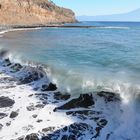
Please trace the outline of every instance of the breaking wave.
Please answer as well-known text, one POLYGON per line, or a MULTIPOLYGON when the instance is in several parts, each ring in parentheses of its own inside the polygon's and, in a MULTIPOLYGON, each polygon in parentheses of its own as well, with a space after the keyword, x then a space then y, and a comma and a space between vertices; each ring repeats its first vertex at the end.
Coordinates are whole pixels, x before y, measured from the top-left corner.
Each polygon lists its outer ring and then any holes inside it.
POLYGON ((10 28, 6 27, 8 28, 0 29, 0 37, 3 37, 4 34, 9 32, 22 31, 34 30, 38 30, 42 28, 40 27, 28 28, 24 27, 26 28, 12 28, 8 27, 10 28))
MULTIPOLYGON (((82 125, 79 127, 72 122, 85 122, 84 128, 86 131, 86 135, 83 135, 83 140, 87 140, 90 138, 94 139, 95 133, 99 140, 108 140, 139 140, 140 136, 139 130, 140 126, 140 118, 139 120, 140 112, 140 86, 139 82, 127 78, 127 72, 122 72, 126 74, 126 75, 121 76, 121 72, 117 74, 113 73, 105 73, 104 71, 98 72, 98 70, 93 71, 89 73, 77 72, 72 69, 64 69, 60 67, 49 64, 47 65, 26 60, 16 53, 6 50, 0 50, 0 73, 3 73, 7 75, 0 74, 1 79, 0 83, 1 93, 2 96, 7 96, 15 100, 15 104, 11 110, 6 109, 0 110, 7 115, 8 113, 8 117, 3 120, 0 125, 0 130, 2 126, 4 130, 0 131, 1 135, 0 138, 4 139, 2 140, 14 138, 32 133, 38 133, 44 136, 44 133, 40 132, 44 127, 48 126, 52 126, 60 130, 50 135, 56 137, 60 136, 59 139, 64 134, 64 130, 73 130, 73 128, 82 128, 81 131, 84 129, 82 125), (74 96, 78 96, 82 93, 83 94, 88 93, 92 93, 95 104, 94 106, 87 108, 80 108, 78 107, 72 110, 68 110, 63 112, 57 112, 56 115, 53 111, 56 106, 60 106, 66 102, 64 100, 57 101, 52 98, 51 92, 42 92, 47 90, 46 84, 47 85, 51 82, 54 89, 59 88, 55 92, 59 91, 65 95, 65 93, 69 93, 74 96), (119 101, 106 102, 106 100, 113 100, 108 97, 107 99, 108 92, 116 93, 111 95, 119 94, 121 96, 121 100, 119 101), (9 118, 11 111, 17 111, 20 115, 15 119, 9 118), (39 109, 36 107, 42 107, 41 101, 36 98, 39 96, 43 103, 47 100, 45 107, 39 109), (103 94, 100 95, 101 97, 96 96, 96 92, 105 91, 106 96, 103 94), (63 113, 66 112, 67 114, 72 113, 76 118, 72 119, 72 117, 68 117, 63 113), (76 110, 81 111, 79 117, 77 112, 71 113, 76 110), (105 96, 105 103, 102 99, 102 96, 105 96), (15 77, 17 84, 13 83, 15 77), (38 114, 37 119, 32 117, 36 117, 35 114, 38 114), (67 126, 63 130, 61 126, 67 126), (94 128, 88 127, 87 125, 91 125, 94 128), (82 115, 82 110, 86 114, 82 115), (88 135, 91 130, 92 134, 88 135), (13 79, 7 79, 10 77, 13 79), (86 111, 90 111, 87 114, 86 111), (9 123, 11 125, 8 127, 9 123), (103 128, 101 131, 101 126, 103 128), (93 112, 93 114, 89 113, 93 112)), ((114 27, 106 27, 116 29, 114 27)))
MULTIPOLYGON (((0 71, 5 73, 13 77, 18 79, 17 85, 25 85, 20 89, 24 92, 29 92, 29 84, 33 89, 35 91, 44 88, 42 91, 47 90, 45 85, 51 82, 55 83, 58 87, 57 91, 61 91, 63 93, 67 92, 74 96, 78 96, 82 93, 88 92, 95 94, 95 100, 97 105, 94 108, 102 110, 104 114, 101 114, 100 118, 107 118, 109 125, 105 129, 106 132, 103 131, 102 135, 100 136, 100 140, 104 140, 105 134, 110 132, 110 140, 114 139, 115 140, 126 140, 126 138, 134 138, 134 140, 138 140, 139 134, 139 123, 135 122, 140 122, 139 117, 139 102, 137 106, 137 101, 139 101, 140 86, 136 85, 132 85, 128 83, 105 81, 104 80, 100 81, 96 80, 90 81, 87 80, 83 81, 82 77, 78 76, 73 73, 69 71, 68 73, 64 73, 64 71, 57 71, 57 74, 53 72, 49 66, 42 66, 44 65, 29 62, 27 63, 17 63, 16 59, 11 61, 8 57, 9 55, 11 58, 10 52, 6 51, 7 50, 2 50, 0 54, 1 59, 0 60, 0 71), (103 101, 96 97, 96 92, 103 91, 119 93, 121 97, 123 102, 119 105, 115 101, 107 106, 103 101), (126 131, 130 131, 127 134, 126 131), (62 79, 59 81, 60 77, 62 79), (69 77, 74 76, 71 78, 69 77), (113 106, 113 111, 112 109, 113 106)), ((72 121, 65 117, 65 118, 60 115, 59 117, 64 120, 64 125, 72 124, 72 121)), ((34 123, 35 130, 40 130, 40 127, 34 123)), ((85 121, 89 126, 90 113, 87 117, 87 122, 85 121)), ((57 122, 53 120, 53 114, 52 116, 53 125, 57 126, 57 122)), ((22 135, 26 132, 21 130, 18 135, 22 135)), ((19 129, 13 129, 10 134, 12 134, 19 129)), ((27 113, 27 120, 32 119, 27 113)), ((94 137, 88 134, 84 136, 86 137, 94 137)), ((49 106, 50 111, 54 106, 49 106)), ((4 136, 5 130, 1 131, 4 136)), ((22 96, 26 99, 26 94, 22 96)), ((44 114, 39 116, 44 118, 44 114)), ((10 92, 13 93, 13 87, 10 92)), ((31 123, 27 122, 27 126, 31 123)), ((51 102, 54 100, 50 98, 51 102)), ((7 85, 7 89, 10 85, 7 85)), ((40 113, 43 112, 43 108, 40 113)), ((32 100, 30 104, 33 102, 32 100)), ((92 127, 94 128, 94 124, 92 127)), ((87 131, 88 133, 91 131, 87 131)), ((17 124, 13 125, 16 126, 17 124)), ((18 94, 20 93, 15 93, 18 94)), ((30 96, 33 94, 29 95, 30 96)))
MULTIPOLYGON (((116 75, 116 77, 110 75, 108 74, 105 78, 104 73, 101 76, 99 73, 95 73, 92 75, 84 74, 75 72, 71 70, 67 70, 69 71, 63 69, 54 67, 49 65, 45 65, 43 64, 30 61, 26 61, 22 59, 17 55, 12 55, 9 51, 5 50, 1 50, 0 55, 1 59, 3 59, 3 61, 8 60, 8 62, 13 64, 13 65, 18 64, 24 67, 25 68, 21 70, 23 71, 20 71, 16 74, 20 74, 22 76, 27 73, 36 73, 34 72, 40 73, 41 68, 42 70, 41 74, 42 72, 43 77, 45 77, 46 81, 50 81, 54 83, 58 86, 58 89, 64 93, 69 93, 72 95, 76 96, 82 93, 97 92, 104 91, 116 93, 119 93, 120 95, 124 100, 124 102, 128 102, 132 100, 137 98, 138 95, 139 97, 140 92, 140 88, 139 84, 126 81, 120 78, 121 76, 116 75), (118 78, 119 76, 119 80, 118 78)), ((3 62, 6 63, 8 63, 7 62, 3 62)))
POLYGON ((121 27, 117 26, 107 26, 103 27, 98 27, 96 28, 107 29, 130 29, 130 27, 125 27, 121 26, 123 27, 119 26, 121 27))

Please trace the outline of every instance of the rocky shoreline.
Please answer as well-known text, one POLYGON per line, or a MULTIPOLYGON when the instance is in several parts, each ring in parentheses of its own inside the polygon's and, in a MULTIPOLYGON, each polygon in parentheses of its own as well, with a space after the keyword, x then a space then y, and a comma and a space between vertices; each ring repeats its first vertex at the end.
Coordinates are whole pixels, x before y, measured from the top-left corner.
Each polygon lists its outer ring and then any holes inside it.
MULTIPOLYGON (((81 94, 76 97, 71 97, 70 93, 62 93, 58 90, 57 85, 48 80, 47 74, 43 68, 39 66, 34 67, 32 66, 25 66, 18 63, 13 63, 8 59, 3 59, 0 63, 0 86, 1 90, 0 95, 0 121, 1 119, 0 128, 0 139, 5 140, 9 138, 12 140, 51 140, 55 140, 59 139, 64 140, 88 140, 92 139, 105 140, 112 140, 113 136, 113 129, 115 129, 112 123, 120 116, 123 112, 120 106, 121 102, 121 97, 117 94, 103 91, 95 93, 91 93, 81 94), (15 129, 10 135, 5 133, 6 130, 8 133, 8 129, 15 129), (21 120, 26 122, 28 118, 28 125, 22 124, 21 120), (52 122, 58 119, 61 122, 52 122), (27 90, 24 89, 28 86, 27 90), (25 90, 27 92, 22 92, 25 90), (24 118, 25 114, 27 116, 24 118)), ((119 125, 118 121, 115 125, 119 125)))
POLYGON ((42 25, 28 26, 12 26, 13 29, 22 29, 26 28, 24 29, 37 28, 42 27, 55 28, 99 28, 97 27, 101 28, 104 26, 80 26, 72 25, 58 24, 49 24, 47 25, 42 25))
POLYGON ((45 25, 38 25, 24 26, 20 25, 6 26, 1 26, 1 28, 3 31, 7 29, 16 30, 16 29, 18 30, 22 29, 20 30, 24 29, 22 30, 26 29, 30 29, 45 28, 103 28, 103 26, 84 26, 72 25, 58 24, 49 24, 45 25))

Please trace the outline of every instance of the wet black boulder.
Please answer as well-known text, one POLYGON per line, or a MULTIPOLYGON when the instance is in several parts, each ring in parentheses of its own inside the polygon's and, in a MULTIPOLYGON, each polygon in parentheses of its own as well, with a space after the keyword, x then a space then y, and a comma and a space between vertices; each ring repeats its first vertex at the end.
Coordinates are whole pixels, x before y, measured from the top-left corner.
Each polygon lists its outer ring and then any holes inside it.
POLYGON ((41 78, 43 78, 39 75, 41 74, 35 71, 31 71, 33 72, 30 72, 24 77, 20 79, 20 84, 28 84, 34 81, 36 81, 40 79, 41 78))
POLYGON ((55 92, 54 95, 54 99, 59 100, 68 100, 70 98, 70 94, 63 94, 59 92, 55 92))
POLYGON ((42 85, 42 89, 40 90, 45 91, 55 91, 57 89, 56 84, 50 83, 48 84, 50 85, 42 85))
POLYGON ((8 116, 7 115, 7 114, 4 113, 0 113, 0 119, 2 119, 8 116))
POLYGON ((38 135, 35 133, 34 133, 27 135, 25 138, 25 140, 39 140, 38 135))
POLYGON ((14 111, 12 111, 10 115, 10 118, 14 118, 18 116, 18 112, 14 111))
POLYGON ((100 91, 102 92, 98 92, 97 95, 104 98, 104 99, 106 103, 116 101, 120 101, 121 99, 119 95, 120 94, 112 93, 114 92, 110 92, 100 91))
POLYGON ((12 72, 17 72, 21 70, 23 66, 21 64, 17 63, 15 63, 15 64, 11 66, 12 72))
POLYGON ((83 108, 87 108, 95 104, 95 103, 93 99, 92 94, 81 94, 79 97, 71 100, 65 104, 57 108, 56 107, 54 111, 56 111, 58 109, 66 110, 74 108, 81 108, 79 107, 83 108))
POLYGON ((3 65, 4 66, 10 66, 11 64, 10 60, 8 59, 10 58, 8 58, 4 60, 3 65))
POLYGON ((42 137, 41 140, 83 140, 82 136, 85 135, 85 132, 86 134, 88 130, 90 132, 92 129, 93 128, 89 125, 85 123, 74 123, 68 126, 65 126, 64 128, 57 130, 51 133, 46 136, 42 137))
POLYGON ((0 108, 9 107, 11 107, 15 102, 15 101, 7 97, 1 96, 0 99, 0 108))
POLYGON ((4 125, 0 124, 0 130, 2 130, 3 126, 4 125))

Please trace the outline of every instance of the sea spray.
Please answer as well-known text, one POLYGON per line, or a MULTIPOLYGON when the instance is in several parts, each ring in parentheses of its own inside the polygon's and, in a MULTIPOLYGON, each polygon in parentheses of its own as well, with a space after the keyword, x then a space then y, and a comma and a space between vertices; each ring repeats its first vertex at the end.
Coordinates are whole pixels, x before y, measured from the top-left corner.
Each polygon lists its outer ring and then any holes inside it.
MULTIPOLYGON (((41 137, 40 131, 45 135, 42 131, 42 126, 52 126, 59 127, 49 138, 61 136, 65 138, 65 134, 69 134, 64 130, 73 130, 74 127, 78 128, 82 128, 82 139, 86 139, 98 137, 99 140, 104 140, 105 138, 109 140, 124 140, 128 139, 139 140, 140 116, 140 95, 139 59, 140 61, 139 54, 139 25, 133 26, 137 23, 132 23, 131 27, 126 25, 128 23, 118 23, 130 28, 128 29, 103 29, 105 28, 87 29, 82 30, 80 29, 43 29, 36 32, 20 32, 20 35, 15 32, 12 39, 4 37, 0 39, 3 47, 13 49, 14 51, 9 51, 10 55, 10 60, 13 66, 18 62, 23 68, 16 72, 11 71, 11 66, 5 66, 6 64, 2 62, 0 68, 2 73, 0 86, 2 90, 1 95, 10 97, 18 102, 14 107, 14 111, 18 111, 20 107, 22 108, 20 112, 21 118, 15 119, 15 124, 12 120, 12 125, 7 129, 6 123, 9 123, 9 119, 5 118, 2 122, 3 127, 2 136, 7 139, 13 138, 17 138, 22 135, 26 135, 35 132, 41 137), (38 64, 43 65, 43 69, 45 72, 45 77, 35 80, 33 76, 33 81, 28 81, 32 83, 16 85, 19 82, 15 83, 7 76, 17 77, 21 78, 23 73, 29 73, 30 74, 41 70, 38 70, 38 64), (92 94, 95 104, 86 108, 76 107, 72 110, 57 110, 57 108, 66 104, 71 105, 71 102, 77 105, 77 101, 83 104, 87 101, 88 94, 92 94), (42 91, 41 88, 46 86, 51 81, 59 88, 53 92, 42 91), (35 113, 40 115, 34 120, 31 116, 36 114, 35 113), (45 107, 37 104, 42 102, 45 103, 45 107), (85 122, 84 127, 83 129, 83 124, 77 124, 77 122, 85 122), (84 99, 81 93, 86 94, 84 99), (9 136, 4 136, 8 132, 9 136), (18 135, 13 135, 18 131, 18 135), (73 95, 70 99, 69 94, 73 95), (56 120, 57 115, 60 117, 56 120), (59 121, 63 119, 63 123, 59 121), (9 130, 13 130, 11 134, 9 130), (55 100, 54 97, 60 100, 55 100), (51 121, 46 120, 51 118, 51 121), (33 126, 29 123, 32 122, 33 126), (68 95, 65 96, 66 92, 68 95), (61 100, 67 98, 66 100, 61 100), (55 109, 57 114, 55 114, 55 109)), ((12 110, 9 111, 4 113, 10 114, 12 110)), ((70 136, 74 135, 69 131, 70 136)), ((106 24, 115 24, 113 23, 103 23, 106 24)), ((122 25, 117 25, 117 27, 121 27, 122 25)), ((78 135, 79 131, 75 133, 78 135)))
MULTIPOLYGON (((21 65, 20 69, 16 69, 16 71, 12 71, 13 67, 18 64, 12 63, 6 67, 8 59, 2 58, 0 65, 0 71, 6 75, 1 74, 1 80, 4 76, 8 78, 10 76, 17 78, 17 80, 21 80, 20 85, 18 82, 10 80, 8 86, 7 83, 0 84, 5 97, 7 95, 6 90, 10 98, 14 97, 15 103, 14 107, 12 109, 18 113, 17 119, 11 125, 7 130, 5 127, 4 122, 10 121, 6 117, 3 122, 4 127, 0 133, 4 139, 15 138, 32 133, 33 132, 38 132, 39 137, 44 137, 44 132, 39 132, 40 129, 44 130, 42 126, 46 125, 51 127, 53 124, 53 128, 57 131, 50 135, 48 133, 46 137, 52 138, 65 135, 65 127, 71 128, 67 130, 71 130, 74 128, 79 128, 78 131, 74 129, 75 134, 81 134, 76 136, 79 138, 83 138, 85 139, 90 138, 97 137, 101 140, 108 136, 111 139, 118 140, 116 139, 122 140, 126 138, 133 138, 137 140, 139 137, 139 115, 140 111, 139 111, 138 107, 140 103, 137 101, 139 94, 137 87, 132 87, 128 84, 124 85, 118 84, 116 87, 116 84, 104 84, 100 82, 100 87, 95 88, 98 84, 96 80, 96 85, 92 84, 88 81, 84 86, 88 87, 93 86, 94 90, 88 94, 83 93, 83 95, 77 92, 78 97, 72 96, 72 99, 68 99, 71 97, 64 94, 67 94, 63 92, 61 93, 65 95, 62 95, 56 91, 52 92, 45 92, 41 91, 42 85, 50 82, 50 80, 48 81, 47 73, 41 68, 37 65, 31 66, 31 64, 27 65, 21 65), (71 110, 67 110, 67 115, 72 113, 70 118, 63 113, 60 113, 60 110, 57 113, 57 109, 61 109, 65 107, 65 103, 71 107, 71 103, 75 109, 71 110), (35 123, 30 115, 35 115, 34 113, 38 114, 38 119, 35 123), (82 111, 85 113, 84 117, 81 113, 83 107, 79 109, 80 105, 81 107, 87 106, 86 110, 82 111), (96 131, 100 125, 100 136, 96 131), (41 73, 43 76, 36 78, 36 71, 37 75, 41 73), (22 82, 22 78, 26 78, 27 75, 26 83, 22 82), (73 113, 69 111, 74 111, 74 110, 79 110, 80 112, 73 113), (53 93, 55 98, 59 99, 58 96, 60 96, 60 101, 53 98, 53 93), (9 131, 9 135, 5 135, 5 131, 9 131), (38 104, 41 100, 45 105, 38 104), (77 119, 82 121, 81 123, 77 123, 77 119), (69 101, 63 102, 61 98, 69 101), (30 75, 35 75, 35 79, 30 75), (118 93, 113 93, 110 91, 115 91, 118 93), (84 111, 89 111, 87 115, 84 111), (50 122, 48 121, 48 117, 52 121, 50 122), (56 114, 58 119, 60 119, 59 122, 56 118, 56 114), (60 127, 61 125, 65 126, 64 128, 60 127), (23 123, 20 122, 22 118, 23 123), (3 88, 5 84, 6 88, 3 88), (104 89, 106 91, 100 91, 104 89), (26 114, 26 117, 22 117, 26 114), (83 119, 85 123, 83 125, 83 119), (14 134, 18 132, 15 136, 14 134), (32 125, 29 124, 32 122, 32 125), (89 103, 93 103, 90 105, 89 103), (60 122, 60 120, 64 120, 60 122), (59 129, 57 128, 59 125, 59 129), (38 121, 40 124, 39 126, 38 121)), ((73 135, 73 132, 69 131, 69 135, 73 135)), ((69 94, 74 94, 71 90, 69 94)))

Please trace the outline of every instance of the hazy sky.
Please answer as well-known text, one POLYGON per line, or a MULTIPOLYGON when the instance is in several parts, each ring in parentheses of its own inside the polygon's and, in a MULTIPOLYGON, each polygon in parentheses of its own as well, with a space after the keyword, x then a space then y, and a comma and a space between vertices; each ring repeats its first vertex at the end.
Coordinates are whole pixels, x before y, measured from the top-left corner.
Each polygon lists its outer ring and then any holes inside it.
POLYGON ((108 14, 123 13, 134 10, 135 9, 140 8, 140 0, 51 0, 54 1, 57 5, 69 8, 73 10, 78 16, 81 15, 103 15, 108 14))

